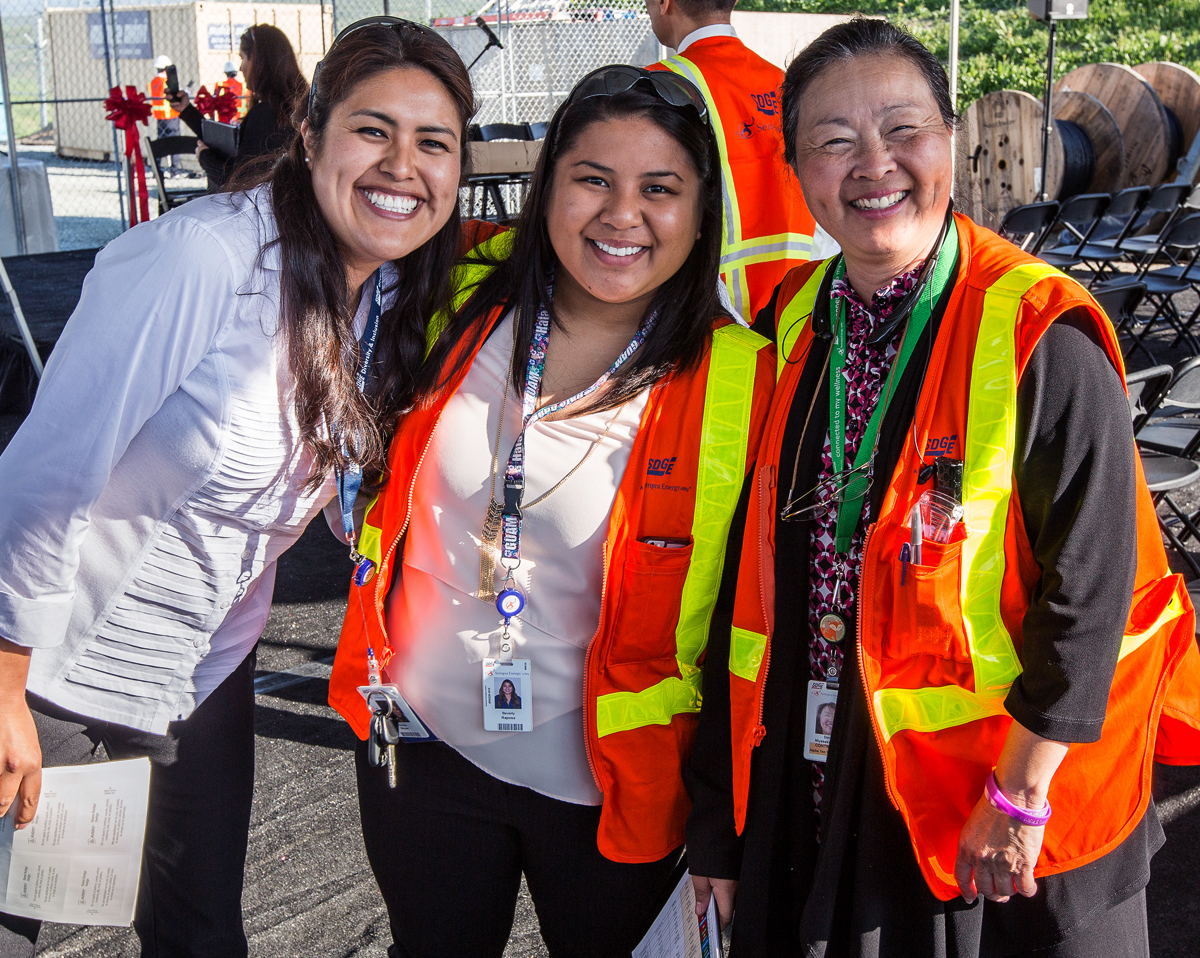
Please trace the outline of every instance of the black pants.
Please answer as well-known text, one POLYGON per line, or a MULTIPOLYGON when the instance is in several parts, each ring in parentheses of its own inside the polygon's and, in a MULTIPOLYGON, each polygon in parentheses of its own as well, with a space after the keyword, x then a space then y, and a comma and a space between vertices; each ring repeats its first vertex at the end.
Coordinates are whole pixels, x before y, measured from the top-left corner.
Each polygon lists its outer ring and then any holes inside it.
MULTIPOLYGON (((100 743, 112 760, 149 757, 152 765, 146 835, 134 927, 141 941, 143 958, 240 958, 249 952, 242 922, 241 899, 254 780, 254 702, 253 681, 255 658, 253 652, 186 720, 171 723, 166 735, 155 735, 71 713, 37 697, 29 696, 42 748, 44 768, 94 762, 100 743)), ((0 958, 32 958, 41 922, 0 914, 0 958)))
POLYGON ((600 855, 596 841, 600 809, 556 800, 491 777, 442 742, 397 745, 397 788, 388 789, 386 771, 368 765, 365 744, 360 742, 356 755, 362 824, 368 857, 388 908, 394 945, 389 954, 401 958, 500 958, 511 931, 522 871, 535 905, 543 938, 552 958, 628 958, 672 890, 672 872, 681 858, 681 849, 650 864, 615 863, 600 855))

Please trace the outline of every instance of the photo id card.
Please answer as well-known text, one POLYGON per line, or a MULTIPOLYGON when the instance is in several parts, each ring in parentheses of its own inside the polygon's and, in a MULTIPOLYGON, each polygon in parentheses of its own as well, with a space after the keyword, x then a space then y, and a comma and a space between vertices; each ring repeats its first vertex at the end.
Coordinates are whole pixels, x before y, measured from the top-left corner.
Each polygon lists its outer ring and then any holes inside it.
POLYGON ((531 662, 527 659, 515 659, 505 665, 493 658, 484 658, 482 664, 482 674, 484 729, 488 731, 511 732, 527 732, 533 730, 532 709, 531 662))
POLYGON ((396 724, 402 742, 412 742, 433 741, 437 739, 422 722, 403 696, 398 687, 392 684, 372 686, 368 685, 356 687, 374 713, 378 699, 385 698, 392 704, 389 716, 396 724))
POLYGON ((807 684, 808 690, 806 700, 806 725, 804 757, 809 760, 823 762, 827 760, 828 750, 836 712, 837 689, 831 688, 823 681, 810 680, 807 684))

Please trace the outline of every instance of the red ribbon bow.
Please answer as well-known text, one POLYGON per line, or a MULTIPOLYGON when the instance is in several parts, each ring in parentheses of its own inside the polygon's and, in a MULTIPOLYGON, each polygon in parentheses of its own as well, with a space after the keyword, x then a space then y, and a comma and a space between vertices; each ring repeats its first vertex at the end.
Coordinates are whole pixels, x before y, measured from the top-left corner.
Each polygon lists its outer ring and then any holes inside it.
POLYGON ((231 123, 236 117, 239 110, 238 98, 230 89, 222 86, 213 101, 213 108, 217 114, 217 119, 223 123, 231 123))
POLYGON ((205 86, 201 86, 193 99, 193 104, 200 113, 207 117, 211 117, 215 108, 215 99, 209 92, 205 86))
POLYGON ((140 134, 137 128, 137 123, 147 124, 151 114, 151 106, 145 95, 129 84, 123 97, 119 87, 111 88, 109 97, 105 100, 106 119, 113 122, 116 128, 125 132, 125 155, 129 163, 132 179, 136 171, 138 205, 130 204, 130 226, 138 225, 140 210, 141 221, 149 221, 148 187, 146 181, 143 157, 140 146, 140 134))

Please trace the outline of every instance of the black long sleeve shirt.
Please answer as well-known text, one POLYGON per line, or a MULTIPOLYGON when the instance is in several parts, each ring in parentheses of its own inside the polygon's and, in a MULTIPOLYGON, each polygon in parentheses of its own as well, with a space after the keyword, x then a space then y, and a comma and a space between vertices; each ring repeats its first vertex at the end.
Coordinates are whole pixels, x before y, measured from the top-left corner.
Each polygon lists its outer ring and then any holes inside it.
MULTIPOLYGON (((201 152, 199 161, 209 180, 210 192, 217 192, 228 182, 237 167, 251 159, 279 151, 288 145, 294 132, 290 124, 279 124, 275 109, 260 101, 247 112, 239 127, 237 156, 230 157, 211 147, 201 152)), ((181 120, 189 126, 198 137, 202 135, 202 114, 190 103, 180 114, 181 120)))

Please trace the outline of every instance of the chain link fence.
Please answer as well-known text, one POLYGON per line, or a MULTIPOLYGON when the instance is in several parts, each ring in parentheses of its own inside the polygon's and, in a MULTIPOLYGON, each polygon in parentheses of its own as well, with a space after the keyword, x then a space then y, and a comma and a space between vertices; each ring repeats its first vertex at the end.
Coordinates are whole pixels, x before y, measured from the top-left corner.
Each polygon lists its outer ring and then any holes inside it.
MULTIPOLYGON (((151 97, 157 57, 167 56, 175 65, 181 87, 194 94, 202 85, 212 92, 224 79, 227 60, 237 65, 240 35, 253 23, 272 23, 287 34, 308 77, 338 30, 361 17, 385 13, 433 24, 470 65, 479 105, 478 124, 546 121, 577 80, 593 68, 611 62, 652 63, 660 54, 641 0, 592 5, 576 0, 343 0, 336 2, 265 3, 155 2, 114 5, 108 1, 1 0, 0 21, 3 37, 0 72, 5 102, 0 118, 0 255, 100 247, 128 227, 130 194, 123 138, 105 118, 104 102, 112 86, 132 86, 151 97), (13 190, 8 153, 16 146, 19 191, 13 190), (480 15, 502 45, 488 47, 489 37, 474 21, 480 15), (17 222, 23 222, 24 248, 19 250, 17 222)), ((205 187, 203 174, 193 156, 163 159, 166 187, 205 187)), ((156 114, 142 133, 150 138, 175 132, 188 133, 157 99, 156 114)), ((153 178, 147 176, 151 217, 157 214, 158 196, 153 178)), ((509 187, 510 212, 520 204, 520 191, 509 187)))

